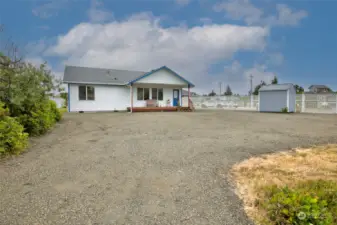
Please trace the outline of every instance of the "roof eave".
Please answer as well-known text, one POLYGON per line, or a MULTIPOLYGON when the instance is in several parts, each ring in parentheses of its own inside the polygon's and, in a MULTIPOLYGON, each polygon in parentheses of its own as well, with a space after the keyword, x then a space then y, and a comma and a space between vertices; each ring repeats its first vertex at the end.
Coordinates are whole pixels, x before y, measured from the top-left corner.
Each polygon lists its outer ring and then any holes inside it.
POLYGON ((170 69, 166 66, 163 66, 159 68, 151 71, 147 73, 142 75, 139 77, 129 82, 128 84, 131 85, 140 80, 160 70, 165 69, 169 71, 182 80, 188 84, 191 88, 195 87, 195 85, 188 81, 184 78, 177 74, 177 73, 170 69))
POLYGON ((93 82, 86 82, 70 81, 62 81, 63 83, 74 84, 87 84, 102 85, 112 85, 125 86, 128 84, 126 83, 121 84, 115 83, 109 83, 93 82))

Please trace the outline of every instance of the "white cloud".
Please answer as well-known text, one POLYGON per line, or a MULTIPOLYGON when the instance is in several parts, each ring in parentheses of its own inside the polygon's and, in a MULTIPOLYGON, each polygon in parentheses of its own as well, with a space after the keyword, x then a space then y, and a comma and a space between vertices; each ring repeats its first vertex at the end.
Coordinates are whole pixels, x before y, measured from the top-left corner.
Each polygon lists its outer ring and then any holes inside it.
POLYGON ((308 13, 304 10, 294 11, 286 5, 284 4, 278 4, 277 6, 278 16, 277 21, 276 19, 275 24, 280 25, 287 25, 294 26, 298 25, 300 21, 308 16, 308 13))
POLYGON ((190 0, 175 0, 176 3, 181 6, 186 6, 187 5, 192 1, 190 0))
POLYGON ((276 26, 295 26, 299 24, 301 20, 307 17, 308 13, 304 10, 299 10, 297 11, 292 9, 288 6, 284 4, 276 4, 277 15, 267 15, 263 9, 257 7, 250 2, 250 0, 226 0, 222 2, 215 4, 213 8, 215 12, 225 12, 227 17, 234 20, 243 20, 246 24, 251 25, 276 26))
POLYGON ((200 87, 205 86, 209 83, 210 77, 208 74, 208 69, 214 62, 230 58, 236 51, 259 51, 263 49, 265 45, 265 39, 269 33, 268 29, 257 27, 253 27, 230 25, 205 25, 201 27, 198 26, 190 28, 186 27, 171 27, 165 28, 161 26, 158 19, 143 14, 134 16, 124 21, 116 21, 102 25, 98 24, 84 23, 78 25, 72 28, 67 34, 58 37, 57 43, 48 49, 47 54, 57 56, 63 57, 65 64, 101 67, 140 70, 146 71, 166 65, 180 73, 200 87))
POLYGON ((251 4, 249 0, 230 0, 228 1, 224 1, 215 5, 214 6, 214 10, 217 12, 222 12, 222 11, 226 12, 226 16, 232 19, 237 20, 243 20, 249 25, 258 23, 261 19, 263 15, 263 11, 252 4, 251 4))
POLYGON ((30 58, 26 58, 25 61, 29 63, 30 63, 36 67, 38 67, 42 64, 46 62, 40 57, 32 57, 30 58))
POLYGON ((113 13, 110 12, 110 11, 103 9, 103 3, 98 1, 99 0, 92 0, 90 9, 88 10, 88 14, 90 21, 95 22, 93 23, 100 22, 104 22, 113 19, 113 13))

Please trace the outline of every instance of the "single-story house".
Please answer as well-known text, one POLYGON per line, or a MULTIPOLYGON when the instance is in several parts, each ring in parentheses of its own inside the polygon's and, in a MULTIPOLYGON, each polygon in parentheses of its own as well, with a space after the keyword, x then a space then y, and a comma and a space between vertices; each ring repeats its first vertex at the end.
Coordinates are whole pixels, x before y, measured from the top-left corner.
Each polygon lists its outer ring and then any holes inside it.
POLYGON ((309 89, 309 93, 330 93, 332 92, 330 88, 325 85, 312 85, 307 89, 309 89))
POLYGON ((195 86, 192 83, 181 76, 166 66, 161 67, 148 72, 95 68, 70 66, 66 66, 63 79, 63 83, 68 85, 68 112, 91 111, 120 111, 130 109, 132 113, 132 110, 137 107, 146 107, 148 100, 155 101, 157 107, 177 107, 181 103, 181 99, 182 88, 191 88, 195 86))
POLYGON ((259 111, 262 112, 280 112, 284 109, 287 108, 287 112, 295 112, 296 110, 296 90, 293 84, 270 84, 272 85, 268 85, 262 86, 259 90, 259 111))

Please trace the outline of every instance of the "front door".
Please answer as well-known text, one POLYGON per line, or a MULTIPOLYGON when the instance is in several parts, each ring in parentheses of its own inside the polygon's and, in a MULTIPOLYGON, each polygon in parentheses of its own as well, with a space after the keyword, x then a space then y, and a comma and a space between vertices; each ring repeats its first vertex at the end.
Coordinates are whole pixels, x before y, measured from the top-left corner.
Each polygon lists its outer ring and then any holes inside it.
POLYGON ((173 106, 178 106, 179 102, 179 89, 173 89, 173 106))

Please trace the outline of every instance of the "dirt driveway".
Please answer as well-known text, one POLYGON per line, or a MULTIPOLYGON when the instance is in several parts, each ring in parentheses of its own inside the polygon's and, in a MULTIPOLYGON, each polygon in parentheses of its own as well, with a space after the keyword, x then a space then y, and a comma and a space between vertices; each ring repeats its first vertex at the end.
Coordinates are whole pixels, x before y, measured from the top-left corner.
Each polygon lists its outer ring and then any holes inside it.
POLYGON ((252 155, 287 149, 292 147, 337 141, 337 115, 273 114, 261 114, 254 112, 217 111, 203 111, 192 113, 148 113, 132 114, 124 113, 68 114, 60 125, 49 134, 36 140, 27 153, 13 159, 0 162, 0 223, 4 225, 19 225, 74 224, 84 225, 95 224, 220 224, 241 225, 250 224, 241 208, 241 204, 226 178, 226 174, 231 165, 252 155))

